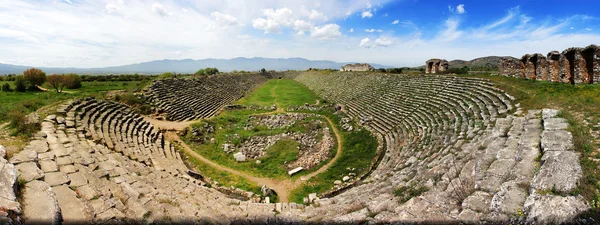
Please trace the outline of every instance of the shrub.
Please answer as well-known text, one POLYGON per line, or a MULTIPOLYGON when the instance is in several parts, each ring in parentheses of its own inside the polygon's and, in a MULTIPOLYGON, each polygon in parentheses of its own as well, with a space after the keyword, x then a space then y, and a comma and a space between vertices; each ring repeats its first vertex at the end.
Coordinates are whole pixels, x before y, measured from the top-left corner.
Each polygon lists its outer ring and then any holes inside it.
POLYGON ((31 68, 26 70, 23 72, 24 79, 29 82, 30 87, 32 90, 37 89, 37 86, 41 86, 46 80, 46 74, 42 70, 35 68, 31 68))
POLYGON ((17 76, 15 79, 15 91, 20 92, 25 92, 27 88, 26 83, 26 81, 24 77, 22 76, 17 76))
POLYGON ((4 84, 3 84, 1 89, 2 89, 3 92, 12 92, 12 90, 10 84, 6 83, 4 84))
POLYGON ((39 124, 32 124, 34 123, 27 124, 26 114, 27 110, 22 106, 19 107, 16 107, 8 112, 8 115, 7 115, 10 120, 9 126, 15 130, 16 131, 12 134, 14 135, 18 134, 22 135, 29 136, 40 129, 39 124))
POLYGON ((78 89, 82 87, 82 79, 79 75, 75 74, 68 74, 64 76, 64 82, 65 86, 69 89, 78 89))

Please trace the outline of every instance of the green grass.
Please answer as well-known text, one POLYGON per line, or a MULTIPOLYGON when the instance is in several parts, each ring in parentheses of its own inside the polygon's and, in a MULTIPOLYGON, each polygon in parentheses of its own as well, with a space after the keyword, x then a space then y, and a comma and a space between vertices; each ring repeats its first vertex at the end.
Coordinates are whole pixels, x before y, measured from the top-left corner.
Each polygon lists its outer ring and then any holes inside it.
POLYGON ((247 105, 269 106, 276 104, 280 107, 284 107, 295 105, 302 105, 306 103, 314 104, 318 98, 316 94, 300 83, 294 80, 288 79, 274 79, 267 82, 262 86, 257 89, 250 95, 237 101, 238 104, 247 105))
MULTIPOLYGON (((210 120, 197 123, 190 126, 200 128, 207 123, 216 128, 215 132, 206 136, 204 144, 195 140, 191 131, 184 137, 184 141, 200 154, 211 160, 227 167, 242 171, 246 171, 255 176, 282 179, 289 179, 287 173, 288 169, 284 165, 285 162, 289 162, 295 160, 298 155, 298 150, 299 142, 287 139, 281 139, 268 149, 265 156, 258 158, 262 164, 256 164, 256 160, 250 160, 243 162, 236 162, 232 154, 228 154, 222 150, 222 145, 228 143, 239 147, 247 140, 254 136, 270 136, 290 132, 300 132, 305 133, 312 129, 317 129, 320 127, 312 127, 312 121, 320 120, 322 124, 328 124, 325 119, 315 116, 308 117, 307 120, 298 121, 288 128, 269 129, 265 126, 257 126, 249 130, 244 129, 244 126, 248 124, 248 117, 254 112, 246 110, 236 110, 232 111, 227 111, 223 114, 210 120), (214 143, 209 143, 211 138, 214 138, 214 143)), ((299 175, 313 171, 319 168, 314 168, 298 174, 299 175)))
MULTIPOLYGON (((297 145, 296 141, 280 141, 269 149, 267 156, 261 158, 261 164, 257 165, 255 160, 241 163, 235 162, 231 154, 225 154, 220 147, 228 137, 238 134, 239 138, 229 140, 234 144, 239 144, 254 135, 272 135, 283 132, 285 130, 269 130, 264 127, 256 127, 251 130, 244 130, 243 128, 249 114, 255 114, 263 111, 239 110, 224 111, 220 116, 192 125, 201 127, 207 122, 215 128, 216 132, 210 137, 215 138, 215 144, 206 144, 194 143, 189 134, 183 140, 199 153, 213 161, 225 166, 238 170, 242 170, 260 177, 269 177, 278 179, 296 179, 315 170, 328 162, 323 162, 312 170, 302 172, 290 178, 281 163, 293 159, 297 154, 294 150, 297 145)), ((291 192, 290 200, 299 203, 309 194, 314 192, 319 193, 327 192, 333 188, 335 180, 340 180, 349 173, 354 173, 359 176, 367 172, 377 153, 378 141, 365 129, 349 132, 343 131, 340 126, 341 115, 333 113, 333 109, 328 108, 318 111, 304 111, 304 113, 313 113, 322 115, 330 118, 341 133, 343 151, 339 158, 328 170, 313 177, 302 186, 291 192), (356 168, 352 171, 346 168, 356 168)), ((270 81, 255 90, 246 97, 239 100, 238 104, 248 105, 269 106, 275 104, 284 109, 288 106, 302 105, 306 103, 314 104, 318 98, 314 92, 294 80, 280 79, 270 81)), ((212 170, 200 170, 206 176, 219 180, 229 180, 232 175, 227 173, 212 170)), ((303 122, 286 129, 288 130, 304 132, 303 122)), ((337 141, 329 154, 336 155, 337 141)), ((320 119, 330 126, 324 119, 317 117, 310 119, 320 119)), ((237 184, 230 184, 237 187, 241 186, 237 184)), ((330 127, 332 133, 334 128, 330 127)))

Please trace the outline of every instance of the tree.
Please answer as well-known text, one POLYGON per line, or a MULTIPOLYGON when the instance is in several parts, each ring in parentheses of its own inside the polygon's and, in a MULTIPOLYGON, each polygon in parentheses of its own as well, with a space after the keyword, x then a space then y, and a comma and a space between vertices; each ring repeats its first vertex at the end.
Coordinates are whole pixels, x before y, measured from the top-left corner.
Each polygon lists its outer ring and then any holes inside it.
POLYGON ((209 68, 205 68, 205 71, 207 75, 214 75, 219 73, 219 70, 217 68, 213 68, 207 67, 209 68))
POLYGON ((206 73, 205 69, 200 69, 193 75, 200 76, 206 75, 206 73))
POLYGON ((265 72, 266 74, 266 69, 264 68, 263 68, 259 71, 264 74, 265 72))
POLYGON ((31 89, 37 89, 37 86, 41 86, 46 80, 46 74, 42 70, 35 68, 32 68, 25 70, 23 74, 25 79, 29 82, 30 88, 31 89))
POLYGON ((10 84, 6 83, 4 84, 3 84, 1 89, 2 89, 3 92, 12 92, 12 90, 10 84))
POLYGON ((17 76, 15 79, 15 91, 20 92, 25 92, 27 88, 26 84, 26 80, 25 80, 24 76, 17 76))
POLYGON ((64 75, 60 75, 54 74, 48 77, 47 76, 47 81, 56 91, 58 93, 62 92, 63 87, 64 89, 65 83, 65 77, 64 75))
POLYGON ((77 89, 82 87, 82 80, 80 76, 76 74, 68 74, 64 76, 64 81, 66 88, 71 89, 77 89))

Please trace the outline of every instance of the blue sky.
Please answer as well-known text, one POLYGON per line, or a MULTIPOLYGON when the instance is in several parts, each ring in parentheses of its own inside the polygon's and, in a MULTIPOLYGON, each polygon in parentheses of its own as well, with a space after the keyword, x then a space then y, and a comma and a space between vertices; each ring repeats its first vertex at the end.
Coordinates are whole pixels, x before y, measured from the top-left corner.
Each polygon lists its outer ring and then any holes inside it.
POLYGON ((274 0, 253 1, 225 0, 221 1, 207 0, 157 0, 153 1, 131 0, 39 0, 27 1, 7 0, 0 3, 0 63, 58 67, 99 67, 121 65, 161 59, 188 59, 250 57, 273 57, 279 58, 300 57, 316 60, 331 60, 341 62, 366 62, 397 66, 419 66, 430 58, 461 59, 468 60, 479 57, 493 55, 518 57, 527 53, 545 53, 570 47, 582 47, 592 44, 600 44, 600 3, 596 1, 537 1, 532 0, 496 1, 357 0, 353 1, 329 0, 325 1, 311 0, 278 1, 274 0))

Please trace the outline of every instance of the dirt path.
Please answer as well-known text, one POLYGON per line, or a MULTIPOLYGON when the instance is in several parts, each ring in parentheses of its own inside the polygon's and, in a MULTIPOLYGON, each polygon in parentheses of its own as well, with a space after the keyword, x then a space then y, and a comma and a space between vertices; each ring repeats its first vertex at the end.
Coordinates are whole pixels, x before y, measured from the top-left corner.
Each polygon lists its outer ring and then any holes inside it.
POLYGON ((275 92, 275 89, 278 87, 280 80, 277 80, 277 84, 269 91, 271 91, 271 95, 274 99, 274 102, 276 106, 276 110, 271 113, 281 113, 286 111, 280 106, 280 105, 277 101, 277 96, 275 92))
POLYGON ((189 121, 173 121, 159 120, 143 115, 144 120, 145 120, 151 123, 155 128, 169 130, 169 131, 173 130, 180 131, 185 129, 192 124, 200 121, 201 120, 189 121))
MULTIPOLYGON (((216 163, 208 159, 194 151, 184 142, 180 138, 175 132, 171 131, 165 133, 165 138, 170 141, 175 142, 181 145, 186 153, 191 156, 219 170, 225 171, 244 178, 253 182, 259 185, 265 185, 274 190, 278 195, 280 202, 289 202, 289 196, 291 191, 299 187, 311 178, 327 170, 338 160, 341 155, 343 150, 342 145, 341 135, 339 131, 335 126, 332 120, 328 117, 324 116, 331 126, 337 141, 337 148, 336 155, 325 165, 313 172, 293 181, 290 179, 281 180, 270 178, 266 178, 254 176, 245 172, 236 170, 216 163)), ((166 127, 182 127, 185 122, 174 122, 154 120, 154 122, 159 122, 166 127), (173 125, 169 125, 169 123, 174 123, 173 125)), ((151 121, 150 121, 155 126, 161 126, 155 124, 151 121)))

